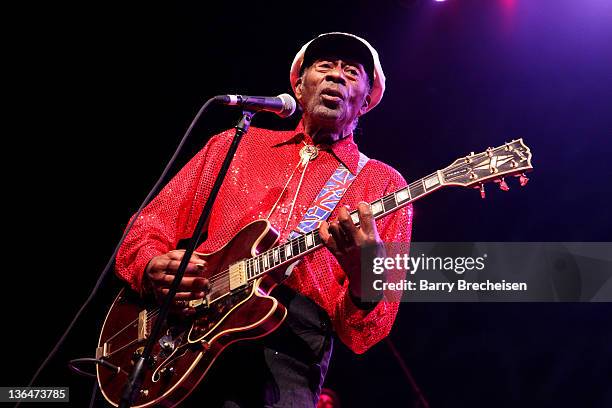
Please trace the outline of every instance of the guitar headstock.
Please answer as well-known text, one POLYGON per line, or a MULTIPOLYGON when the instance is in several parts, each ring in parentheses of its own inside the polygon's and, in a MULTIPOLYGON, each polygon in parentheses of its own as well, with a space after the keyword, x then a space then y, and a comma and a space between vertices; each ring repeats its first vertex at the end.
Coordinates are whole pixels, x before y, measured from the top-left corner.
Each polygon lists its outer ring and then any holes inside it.
POLYGON ((484 199, 484 183, 492 181, 499 183, 501 189, 507 192, 509 188, 503 178, 507 176, 519 177, 521 186, 527 184, 528 178, 523 174, 533 169, 531 162, 532 155, 529 148, 524 144, 522 139, 518 139, 495 148, 489 148, 484 152, 476 154, 472 153, 456 160, 452 164, 440 171, 442 175, 442 185, 457 185, 467 187, 479 188, 484 199))

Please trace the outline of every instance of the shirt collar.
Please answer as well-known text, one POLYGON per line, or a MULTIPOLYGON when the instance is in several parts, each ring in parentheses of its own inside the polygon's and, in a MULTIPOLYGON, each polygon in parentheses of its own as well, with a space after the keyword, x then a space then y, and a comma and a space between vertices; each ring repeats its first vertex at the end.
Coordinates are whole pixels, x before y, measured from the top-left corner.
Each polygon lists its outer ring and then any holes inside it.
MULTIPOLYGON (((351 134, 337 141, 330 146, 318 146, 321 148, 332 152, 337 159, 342 162, 353 175, 355 175, 357 171, 359 159, 359 154, 358 147, 354 141, 352 132, 351 134)), ((292 139, 296 142, 300 143, 304 141, 309 144, 313 144, 311 137, 304 132, 304 127, 302 119, 296 128, 294 132, 291 132, 288 138, 283 141, 288 142, 292 139)))

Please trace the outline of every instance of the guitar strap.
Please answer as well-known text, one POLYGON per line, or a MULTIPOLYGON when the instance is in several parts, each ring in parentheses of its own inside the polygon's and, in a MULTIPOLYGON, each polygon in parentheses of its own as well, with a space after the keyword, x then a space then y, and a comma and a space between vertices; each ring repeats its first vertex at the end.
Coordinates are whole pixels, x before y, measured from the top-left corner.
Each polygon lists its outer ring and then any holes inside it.
MULTIPOLYGON (((289 235, 290 240, 314 230, 319 227, 320 223, 328 218, 335 208, 344 194, 369 160, 367 156, 360 152, 358 164, 355 174, 351 173, 342 162, 324 185, 322 189, 315 199, 312 205, 305 213, 302 219, 295 229, 289 235)), ((289 276, 298 261, 289 266, 284 275, 289 276)))

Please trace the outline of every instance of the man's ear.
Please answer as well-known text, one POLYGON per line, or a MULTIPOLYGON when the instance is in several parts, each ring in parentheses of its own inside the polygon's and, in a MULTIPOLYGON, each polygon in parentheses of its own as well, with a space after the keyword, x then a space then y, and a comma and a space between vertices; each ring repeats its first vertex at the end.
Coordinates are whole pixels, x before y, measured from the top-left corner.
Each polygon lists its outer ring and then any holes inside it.
POLYGON ((302 95, 302 90, 303 92, 302 85, 302 76, 301 76, 297 78, 295 85, 295 90, 294 92, 297 100, 300 101, 301 101, 302 95))
POLYGON ((367 109, 371 101, 371 97, 370 94, 367 94, 361 107, 360 106, 359 115, 360 116, 366 113, 367 111, 367 109))

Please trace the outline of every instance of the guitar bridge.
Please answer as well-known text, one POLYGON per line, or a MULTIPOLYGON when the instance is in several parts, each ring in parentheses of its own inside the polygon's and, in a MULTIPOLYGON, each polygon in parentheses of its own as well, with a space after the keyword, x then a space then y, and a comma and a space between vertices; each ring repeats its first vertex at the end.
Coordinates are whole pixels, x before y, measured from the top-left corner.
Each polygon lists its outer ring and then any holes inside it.
POLYGON ((241 261, 229 266, 229 287, 230 291, 235 291, 233 290, 243 287, 247 282, 247 278, 246 261, 241 261))
POLYGON ((196 299, 188 301, 188 306, 197 310, 200 309, 205 309, 209 307, 210 303, 210 294, 207 294, 205 298, 196 299))
POLYGON ((95 358, 99 360, 108 356, 109 354, 109 348, 110 348, 109 344, 105 342, 101 347, 97 347, 96 349, 95 358))

